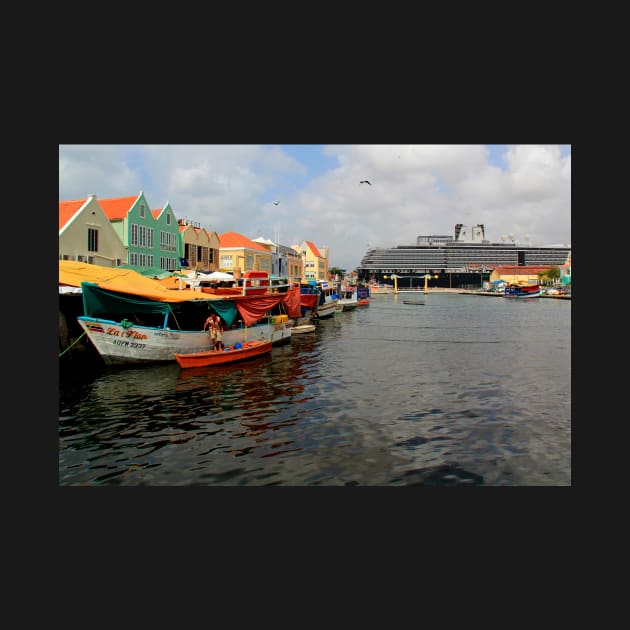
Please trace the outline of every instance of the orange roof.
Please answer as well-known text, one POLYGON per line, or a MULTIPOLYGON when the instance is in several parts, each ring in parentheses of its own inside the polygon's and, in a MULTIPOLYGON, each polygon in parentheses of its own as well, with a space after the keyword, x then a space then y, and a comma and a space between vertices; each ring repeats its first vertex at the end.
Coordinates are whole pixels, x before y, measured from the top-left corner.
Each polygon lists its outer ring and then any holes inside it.
POLYGON ((59 201, 59 230, 61 230, 64 226, 81 207, 86 203, 87 199, 67 201, 59 201))
POLYGON ((315 245, 311 242, 307 240, 306 243, 316 257, 322 258, 322 256, 315 245))
POLYGON ((107 217, 111 220, 123 219, 126 218, 129 211, 132 206, 138 198, 138 196, 133 196, 131 197, 124 197, 105 199, 99 199, 99 202, 107 217))
POLYGON ((163 209, 157 209, 155 210, 151 210, 151 212, 154 218, 158 220, 159 216, 163 209))
POLYGON ((219 236, 219 248, 245 248, 258 250, 269 254, 269 250, 259 244, 240 234, 235 232, 225 232, 219 236))

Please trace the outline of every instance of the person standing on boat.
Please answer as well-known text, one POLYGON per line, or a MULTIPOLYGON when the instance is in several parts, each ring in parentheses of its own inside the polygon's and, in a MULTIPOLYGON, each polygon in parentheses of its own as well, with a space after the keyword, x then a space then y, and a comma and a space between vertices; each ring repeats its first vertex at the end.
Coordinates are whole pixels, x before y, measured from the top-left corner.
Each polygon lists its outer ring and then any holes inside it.
POLYGON ((213 350, 217 350, 217 325, 215 321, 215 317, 219 317, 212 312, 207 318, 204 323, 202 331, 208 330, 212 344, 213 350))
POLYGON ((215 350, 219 351, 224 349, 224 345, 222 339, 222 335, 223 329, 220 317, 216 313, 214 316, 214 344, 215 350))

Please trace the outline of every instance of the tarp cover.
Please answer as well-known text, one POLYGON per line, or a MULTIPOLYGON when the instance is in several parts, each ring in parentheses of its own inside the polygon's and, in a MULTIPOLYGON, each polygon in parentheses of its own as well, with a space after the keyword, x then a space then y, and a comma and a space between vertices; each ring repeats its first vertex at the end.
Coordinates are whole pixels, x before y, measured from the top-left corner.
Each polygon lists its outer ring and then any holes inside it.
POLYGON ((218 301, 213 302, 210 308, 216 312, 228 327, 232 326, 237 316, 237 310, 236 303, 232 301, 218 301))
POLYGON ((302 314, 301 309, 301 300, 300 287, 296 286, 295 288, 289 289, 285 295, 284 303, 287 313, 289 317, 301 317, 302 314))
POLYGON ((112 268, 73 261, 59 260, 59 284, 80 287, 82 282, 96 283, 100 288, 123 293, 128 293, 138 297, 167 302, 181 302, 196 299, 208 300, 221 299, 220 297, 185 289, 181 290, 170 290, 159 281, 146 277, 131 269, 112 268))
POLYGON ((84 311, 85 315, 96 318, 99 314, 109 312, 132 312, 140 314, 162 314, 166 315, 171 309, 169 303, 165 302, 136 299, 99 288, 96 284, 92 283, 82 282, 82 292, 84 311))
POLYGON ((282 295, 278 294, 279 295, 259 297, 255 299, 237 302, 237 308, 246 326, 250 326, 262 318, 270 309, 279 304, 283 297, 282 295))
POLYGON ((239 312, 246 326, 250 326, 265 316, 270 309, 281 303, 289 317, 299 317, 301 313, 299 288, 268 296, 237 297, 233 298, 187 290, 175 290, 166 288, 161 282, 148 278, 130 269, 109 268, 73 261, 59 261, 59 284, 83 288, 84 313, 88 316, 102 316, 107 313, 166 314, 174 311, 168 304, 191 302, 198 304, 210 303, 210 308, 218 314, 227 326, 232 326, 239 312))

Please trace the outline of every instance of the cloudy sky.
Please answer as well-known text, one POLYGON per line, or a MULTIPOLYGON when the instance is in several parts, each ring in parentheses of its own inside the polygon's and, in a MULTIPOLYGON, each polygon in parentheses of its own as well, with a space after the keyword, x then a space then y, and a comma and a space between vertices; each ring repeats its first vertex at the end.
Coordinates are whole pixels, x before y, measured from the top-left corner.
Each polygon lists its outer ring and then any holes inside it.
POLYGON ((368 248, 415 244, 417 235, 453 235, 455 223, 467 225, 485 224, 486 239, 498 243, 504 238, 535 245, 571 245, 571 145, 215 145, 82 145, 59 145, 59 200, 82 199, 93 193, 100 199, 136 195, 143 191, 152 209, 162 208, 169 201, 177 218, 186 217, 219 234, 232 230, 253 239, 262 236, 288 246, 309 240, 319 247, 329 246, 330 265, 351 270, 357 268, 368 248), (368 179, 372 185, 359 183, 368 179))

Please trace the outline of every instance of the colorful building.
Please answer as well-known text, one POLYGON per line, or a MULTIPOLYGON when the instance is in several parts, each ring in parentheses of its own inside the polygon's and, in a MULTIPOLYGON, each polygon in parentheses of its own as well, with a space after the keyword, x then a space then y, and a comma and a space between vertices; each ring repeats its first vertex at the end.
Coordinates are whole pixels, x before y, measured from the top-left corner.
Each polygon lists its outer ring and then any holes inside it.
POLYGON ((138 196, 111 198, 99 200, 101 206, 128 252, 128 265, 139 272, 148 269, 177 270, 181 268, 180 260, 182 256, 179 225, 169 202, 161 209, 151 210, 142 190, 138 196))
POLYGON ((127 262, 127 250, 95 196, 91 195, 84 199, 59 202, 59 260, 70 260, 108 267, 116 267, 127 262))
POLYGON ((181 249, 188 269, 194 269, 206 273, 218 271, 219 267, 219 236, 215 231, 209 232, 198 223, 184 219, 178 220, 179 228, 179 234, 181 249))
POLYGON ((328 280, 328 246, 323 246, 321 252, 312 241, 305 240, 299 245, 293 245, 292 248, 303 258, 303 272, 305 280, 328 280))
POLYGON ((270 276, 272 272, 272 253, 264 246, 236 232, 230 231, 219 235, 219 271, 230 273, 237 278, 246 271, 266 271, 270 276))
POLYGON ((516 265, 496 266, 490 274, 489 279, 491 283, 498 280, 502 280, 509 284, 537 284, 540 280, 539 274, 546 272, 554 266, 550 265, 541 266, 537 265, 522 266, 516 265))

